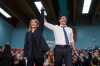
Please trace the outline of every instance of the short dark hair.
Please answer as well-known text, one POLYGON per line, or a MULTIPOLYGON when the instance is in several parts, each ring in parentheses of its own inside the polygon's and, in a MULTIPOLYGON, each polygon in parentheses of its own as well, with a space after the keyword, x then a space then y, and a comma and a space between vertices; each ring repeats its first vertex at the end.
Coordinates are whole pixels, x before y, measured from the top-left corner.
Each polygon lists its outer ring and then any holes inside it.
POLYGON ((65 16, 66 18, 68 17, 64 14, 60 14, 59 17, 60 20, 62 16, 65 16))

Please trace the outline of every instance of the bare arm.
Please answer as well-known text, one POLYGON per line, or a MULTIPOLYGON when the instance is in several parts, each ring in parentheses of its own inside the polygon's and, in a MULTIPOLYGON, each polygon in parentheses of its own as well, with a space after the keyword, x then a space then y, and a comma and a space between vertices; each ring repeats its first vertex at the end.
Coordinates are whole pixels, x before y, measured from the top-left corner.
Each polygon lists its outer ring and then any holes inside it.
POLYGON ((76 50, 74 42, 71 42, 71 43, 72 48, 74 52, 78 57, 78 54, 76 50))
POLYGON ((75 42, 71 42, 72 50, 75 51, 76 49, 74 43, 75 42))
POLYGON ((76 50, 74 41, 73 36, 73 31, 71 29, 71 34, 70 35, 71 39, 71 43, 72 49, 77 56, 78 56, 78 54, 76 50))

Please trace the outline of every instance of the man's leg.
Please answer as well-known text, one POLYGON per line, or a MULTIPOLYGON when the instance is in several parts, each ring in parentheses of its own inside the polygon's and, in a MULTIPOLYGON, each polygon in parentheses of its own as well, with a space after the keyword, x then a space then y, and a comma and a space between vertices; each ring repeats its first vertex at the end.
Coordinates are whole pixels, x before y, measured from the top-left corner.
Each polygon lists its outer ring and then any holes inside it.
POLYGON ((54 50, 54 66, 62 66, 62 58, 63 60, 62 52, 62 48, 60 47, 55 47, 54 50))
POLYGON ((65 66, 73 66, 72 57, 72 49, 69 47, 68 47, 63 51, 65 51, 64 60, 65 66))

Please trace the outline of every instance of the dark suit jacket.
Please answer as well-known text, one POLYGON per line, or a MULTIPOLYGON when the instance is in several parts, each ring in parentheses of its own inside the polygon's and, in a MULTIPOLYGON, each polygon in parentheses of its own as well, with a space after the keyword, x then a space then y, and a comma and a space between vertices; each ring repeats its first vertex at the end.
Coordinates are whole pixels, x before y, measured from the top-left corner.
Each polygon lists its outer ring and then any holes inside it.
MULTIPOLYGON (((36 47, 37 57, 39 57, 39 56, 44 54, 48 49, 49 51, 49 48, 43 36, 43 32, 44 22, 44 17, 43 13, 44 15, 44 10, 40 13, 42 13, 41 16, 41 20, 39 24, 40 24, 38 28, 36 28, 36 30, 34 32, 34 36, 36 47)), ((31 35, 31 31, 28 31, 26 34, 25 38, 24 51, 24 57, 30 57, 32 53, 32 42, 31 35)))

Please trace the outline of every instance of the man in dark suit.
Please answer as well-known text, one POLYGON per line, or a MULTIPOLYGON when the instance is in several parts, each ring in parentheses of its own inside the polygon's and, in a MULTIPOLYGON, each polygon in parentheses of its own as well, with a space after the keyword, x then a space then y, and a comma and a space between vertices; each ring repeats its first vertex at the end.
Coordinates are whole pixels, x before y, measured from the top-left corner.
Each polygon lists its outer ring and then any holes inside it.
POLYGON ((41 12, 42 10, 41 15, 41 19, 40 24, 39 26, 39 21, 36 19, 34 19, 30 20, 29 29, 29 30, 26 34, 25 38, 24 51, 24 58, 27 59, 28 59, 27 66, 33 66, 35 62, 35 65, 38 66, 43 66, 44 60, 44 55, 47 50, 49 50, 49 49, 48 45, 47 45, 42 33, 43 33, 43 29, 44 25, 43 23, 44 19, 44 11, 42 8, 41 12))

